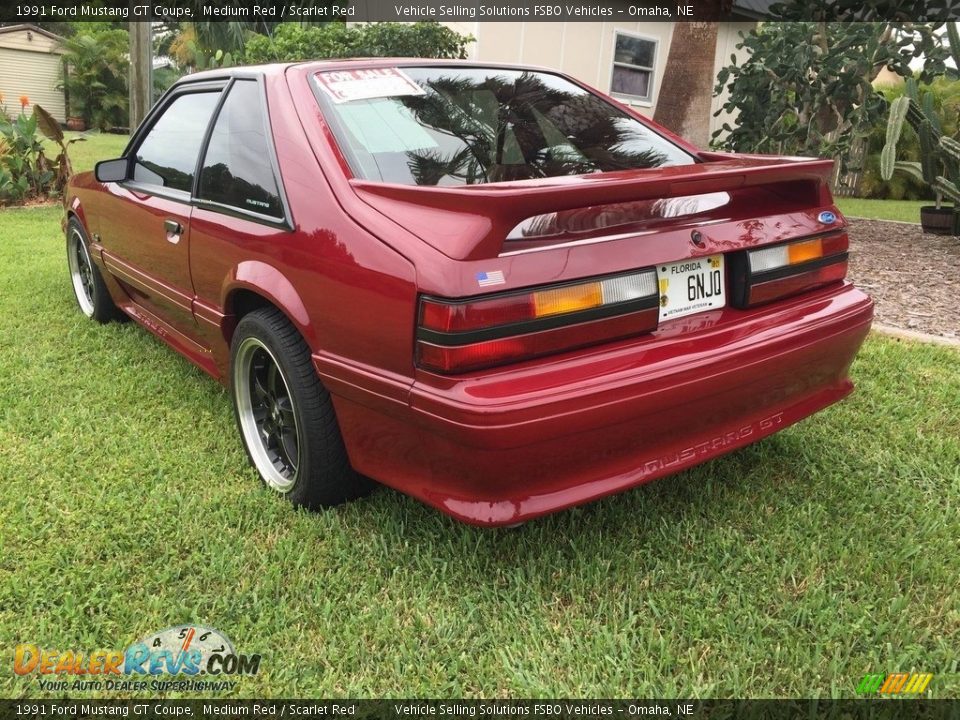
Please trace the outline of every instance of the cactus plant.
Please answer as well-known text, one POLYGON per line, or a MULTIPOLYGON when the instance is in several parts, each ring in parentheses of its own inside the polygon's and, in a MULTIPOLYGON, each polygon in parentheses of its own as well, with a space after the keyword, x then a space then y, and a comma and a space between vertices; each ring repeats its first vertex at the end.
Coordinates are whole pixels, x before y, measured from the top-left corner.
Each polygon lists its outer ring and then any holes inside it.
MULTIPOLYGON (((960 142, 944 134, 942 124, 936 110, 933 93, 920 90, 915 79, 911 78, 906 81, 904 95, 890 104, 885 144, 881 153, 880 171, 883 180, 889 180, 896 169, 907 173, 929 185, 936 193, 936 208, 940 209, 944 197, 948 198, 956 206, 960 205, 960 142), (908 122, 918 136, 920 147, 920 162, 896 161, 897 145, 902 134, 904 122, 908 122)), ((947 23, 947 28, 950 54, 956 67, 960 69, 960 33, 954 23, 947 23)))
POLYGON ((214 54, 210 55, 202 51, 197 51, 195 62, 197 71, 229 67, 233 65, 233 58, 231 53, 218 49, 214 54))

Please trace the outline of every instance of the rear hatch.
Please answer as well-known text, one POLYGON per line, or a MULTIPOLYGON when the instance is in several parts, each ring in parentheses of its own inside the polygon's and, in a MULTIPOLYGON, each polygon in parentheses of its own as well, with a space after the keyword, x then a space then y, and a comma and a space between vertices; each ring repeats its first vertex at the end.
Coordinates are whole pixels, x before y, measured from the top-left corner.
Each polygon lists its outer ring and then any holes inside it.
POLYGON ((388 61, 312 72, 312 88, 340 154, 338 161, 351 172, 345 206, 356 219, 413 262, 421 295, 417 313, 417 356, 420 366, 443 372, 464 372, 623 338, 736 319, 733 315, 843 278, 846 268, 846 236, 826 184, 833 161, 704 153, 573 81, 549 71, 444 64, 420 66, 388 61))
POLYGON ((406 228, 444 254, 456 260, 490 259, 503 254, 627 235, 636 238, 658 232, 696 226, 722 236, 731 250, 782 237, 764 238, 742 231, 759 218, 814 210, 832 203, 825 184, 834 163, 829 160, 702 153, 698 164, 467 186, 445 187, 390 184, 355 179, 350 182, 360 198, 388 217, 401 219, 406 228))
POLYGON ((697 164, 644 170, 461 187, 424 187, 351 180, 355 192, 367 204, 398 223, 454 262, 418 265, 423 293, 418 318, 418 359, 422 367, 446 373, 464 372, 648 333, 694 332, 778 300, 841 280, 846 274, 847 236, 826 184, 833 161, 702 153, 697 164))

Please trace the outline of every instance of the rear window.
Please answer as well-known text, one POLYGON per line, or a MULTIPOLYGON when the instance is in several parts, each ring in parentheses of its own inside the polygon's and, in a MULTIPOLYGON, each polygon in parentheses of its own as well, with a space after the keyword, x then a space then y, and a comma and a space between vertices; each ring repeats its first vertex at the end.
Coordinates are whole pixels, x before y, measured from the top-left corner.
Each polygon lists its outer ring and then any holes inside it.
POLYGON ((318 96, 339 144, 357 178, 410 185, 462 185, 690 164, 695 161, 689 154, 612 105, 554 74, 490 68, 410 68, 406 67, 317 73, 314 79, 318 96))

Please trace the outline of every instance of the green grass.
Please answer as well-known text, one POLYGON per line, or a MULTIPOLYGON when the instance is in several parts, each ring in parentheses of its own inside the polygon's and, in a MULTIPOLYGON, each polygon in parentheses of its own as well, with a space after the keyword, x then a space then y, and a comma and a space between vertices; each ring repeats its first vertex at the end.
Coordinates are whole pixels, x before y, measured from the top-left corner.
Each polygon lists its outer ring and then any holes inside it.
MULTIPOLYGON (((109 133, 92 132, 82 133, 66 131, 65 135, 67 139, 83 136, 85 140, 70 144, 68 152, 74 172, 82 172, 92 170, 97 161, 120 157, 129 139, 129 136, 109 133)), ((55 158, 56 151, 55 144, 45 139, 45 144, 49 149, 46 153, 55 158)))
POLYGON ((959 697, 958 652, 960 637, 960 354, 950 349, 871 337, 852 371, 860 388, 849 400, 752 447, 652 485, 506 531, 467 527, 391 490, 319 515, 296 511, 262 488, 244 459, 224 390, 133 323, 98 326, 80 316, 69 289, 57 208, 0 212, 0 488, 0 657, 0 697, 43 696, 37 683, 11 674, 12 646, 23 641, 61 650, 121 649, 151 631, 189 621, 215 626, 230 636, 240 652, 264 654, 260 675, 239 680, 236 696, 267 696, 851 696, 863 674, 913 670, 936 673, 928 691, 936 697, 959 697))
POLYGON ((933 201, 919 200, 884 200, 853 198, 836 198, 836 203, 845 216, 882 220, 889 220, 920 224, 920 207, 927 205, 931 205, 933 201))

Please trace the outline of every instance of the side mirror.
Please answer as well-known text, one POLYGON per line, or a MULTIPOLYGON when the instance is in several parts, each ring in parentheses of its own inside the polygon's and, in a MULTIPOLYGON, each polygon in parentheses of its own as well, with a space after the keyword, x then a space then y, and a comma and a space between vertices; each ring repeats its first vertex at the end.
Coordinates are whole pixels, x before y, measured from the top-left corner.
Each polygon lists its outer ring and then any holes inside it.
POLYGON ((127 157, 117 159, 107 160, 96 163, 94 171, 96 180, 103 183, 112 182, 121 182, 128 179, 128 169, 129 165, 127 157))

